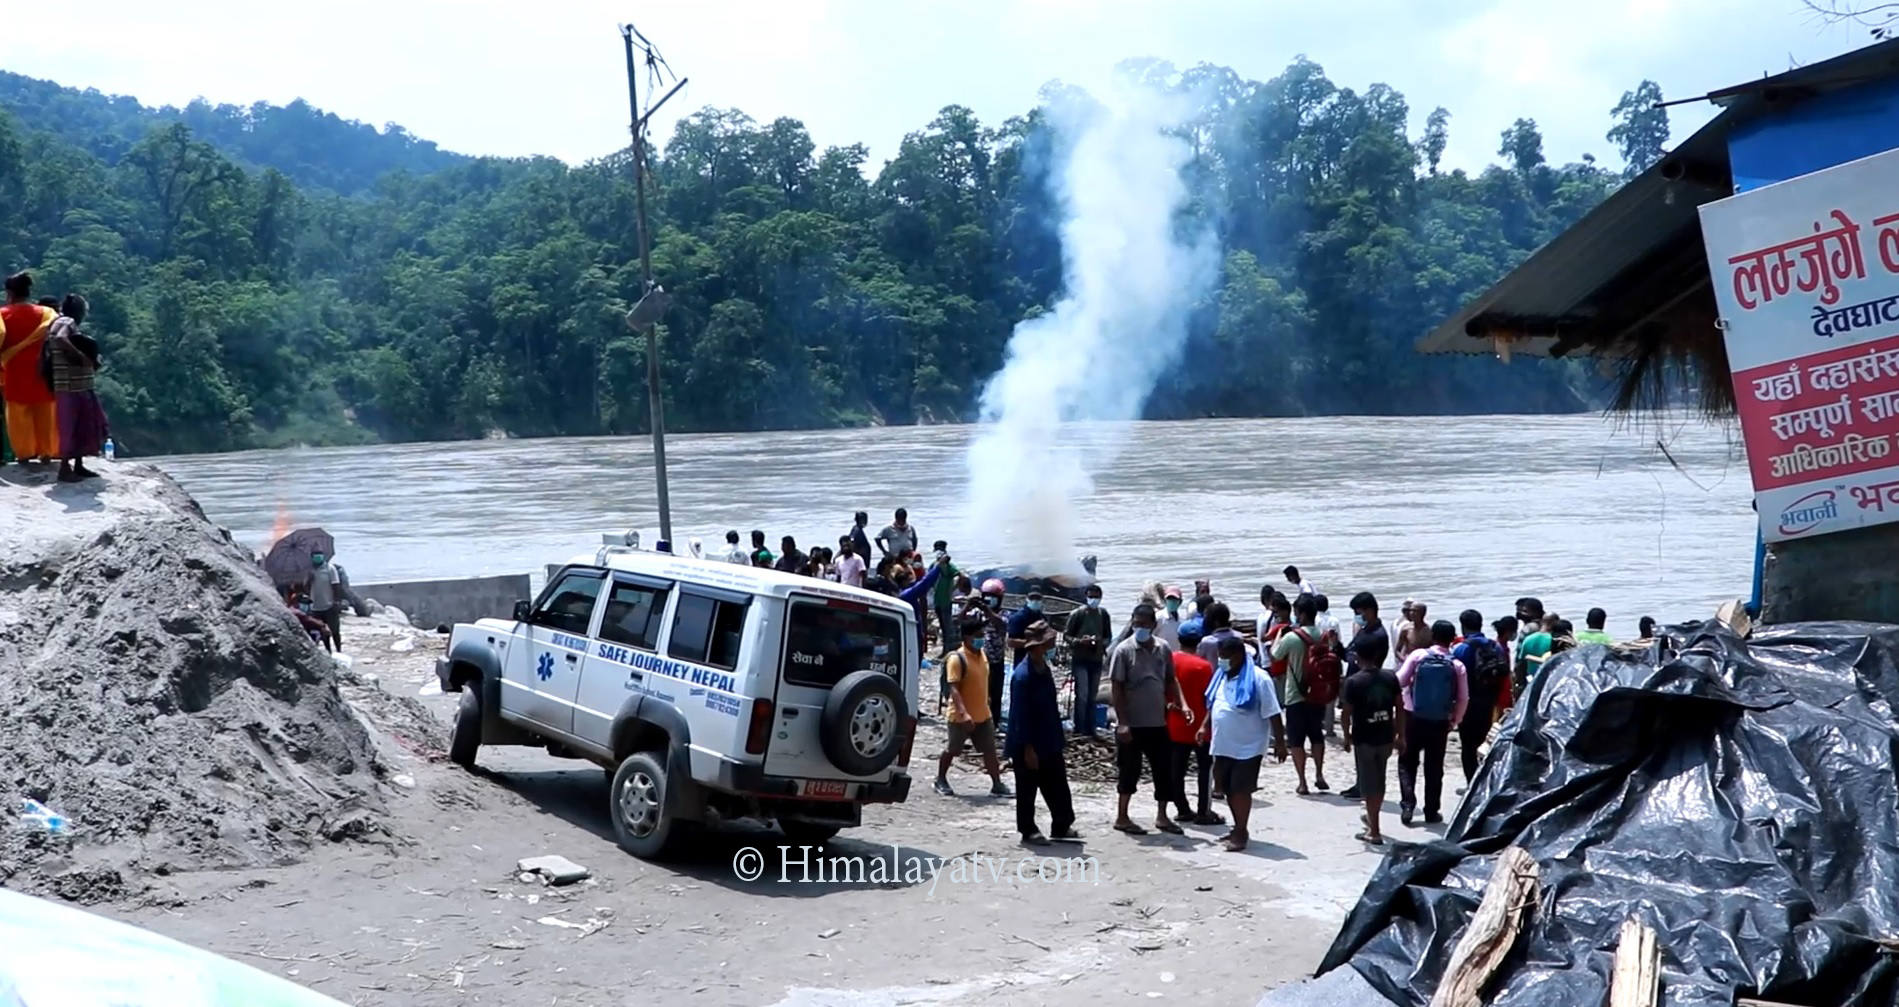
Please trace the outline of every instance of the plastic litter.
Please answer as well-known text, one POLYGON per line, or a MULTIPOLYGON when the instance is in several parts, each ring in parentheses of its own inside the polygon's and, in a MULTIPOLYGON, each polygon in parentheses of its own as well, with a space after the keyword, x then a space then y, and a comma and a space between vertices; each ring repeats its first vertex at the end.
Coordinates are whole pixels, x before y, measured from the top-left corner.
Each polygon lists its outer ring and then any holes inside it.
POLYGON ((64 833, 68 826, 67 817, 31 798, 23 798, 22 810, 18 820, 18 826, 21 831, 31 831, 58 834, 64 833))
POLYGON ((1899 1003, 1899 960, 1885 943, 1899 933, 1899 848, 1890 834, 1899 812, 1893 753, 1899 750, 1899 627, 1852 623, 1793 624, 1761 628, 1746 640, 1713 621, 1670 629, 1646 651, 1586 646, 1553 659, 1506 722, 1442 841, 1392 849, 1320 965, 1321 980, 1276 991, 1263 1002, 1298 1007, 1324 1004, 1332 971, 1346 965, 1389 1002, 1428 1003, 1477 904, 1497 853, 1514 844, 1538 862, 1545 893, 1485 998, 1498 1007, 1605 1002, 1619 929, 1631 916, 1655 929, 1661 958, 1662 1001, 1672 1007, 1734 1004, 1737 995, 1793 1003, 1899 1003))

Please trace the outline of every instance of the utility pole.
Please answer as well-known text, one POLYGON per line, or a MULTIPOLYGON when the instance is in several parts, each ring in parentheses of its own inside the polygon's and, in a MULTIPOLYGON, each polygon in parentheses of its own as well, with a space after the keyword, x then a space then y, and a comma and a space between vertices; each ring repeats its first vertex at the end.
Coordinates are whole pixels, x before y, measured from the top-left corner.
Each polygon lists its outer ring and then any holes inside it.
MULTIPOLYGON (((673 539, 664 437, 664 415, 657 324, 670 302, 670 296, 654 284, 652 273, 651 243, 645 191, 645 128, 650 115, 685 84, 683 78, 646 114, 642 115, 637 96, 637 76, 639 65, 635 52, 637 32, 630 23, 620 28, 624 42, 630 110, 631 149, 636 193, 637 228, 643 281, 641 299, 626 316, 627 323, 635 332, 644 332, 647 349, 647 383, 660 530, 660 537, 670 543, 673 539)), ((651 58, 650 45, 645 45, 651 58)))

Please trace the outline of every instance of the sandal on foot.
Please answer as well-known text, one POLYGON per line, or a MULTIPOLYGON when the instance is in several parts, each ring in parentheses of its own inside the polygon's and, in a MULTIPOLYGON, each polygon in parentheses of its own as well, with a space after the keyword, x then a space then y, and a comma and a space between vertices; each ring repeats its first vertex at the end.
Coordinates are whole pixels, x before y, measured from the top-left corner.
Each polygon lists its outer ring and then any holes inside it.
POLYGON ((1225 819, 1213 811, 1206 811, 1195 816, 1191 820, 1193 824, 1215 826, 1226 824, 1225 819))
POLYGON ((1384 840, 1382 836, 1373 837, 1367 832, 1360 832, 1354 838, 1358 841, 1367 845, 1376 846, 1380 846, 1384 844, 1384 840))
POLYGON ((1310 796, 1311 792, 1307 786, 1302 784, 1297 787, 1296 792, 1297 796, 1310 796))
POLYGON ((1136 824, 1130 822, 1128 823, 1118 823, 1113 826, 1114 830, 1126 834, 1133 836, 1148 835, 1148 830, 1136 824))
POLYGON ((1180 825, 1171 821, 1164 823, 1155 823, 1154 828, 1159 831, 1170 834, 1177 835, 1184 835, 1184 831, 1180 825))
POLYGON ((1223 846, 1226 852, 1236 853, 1244 851, 1247 846, 1247 839, 1230 838, 1223 841, 1223 846))

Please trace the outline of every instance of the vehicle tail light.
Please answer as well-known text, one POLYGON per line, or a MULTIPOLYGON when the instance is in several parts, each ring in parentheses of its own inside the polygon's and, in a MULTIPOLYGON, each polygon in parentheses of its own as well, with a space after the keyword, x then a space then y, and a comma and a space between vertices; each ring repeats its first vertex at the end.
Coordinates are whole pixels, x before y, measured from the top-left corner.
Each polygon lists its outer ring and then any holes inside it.
POLYGON ((916 734, 917 718, 913 716, 905 716, 904 721, 904 735, 901 746, 898 761, 900 767, 907 768, 911 759, 912 750, 916 734))
POLYGON ((765 699, 758 699, 753 702, 745 748, 748 755, 762 755, 765 751, 772 726, 775 710, 772 701, 765 699))

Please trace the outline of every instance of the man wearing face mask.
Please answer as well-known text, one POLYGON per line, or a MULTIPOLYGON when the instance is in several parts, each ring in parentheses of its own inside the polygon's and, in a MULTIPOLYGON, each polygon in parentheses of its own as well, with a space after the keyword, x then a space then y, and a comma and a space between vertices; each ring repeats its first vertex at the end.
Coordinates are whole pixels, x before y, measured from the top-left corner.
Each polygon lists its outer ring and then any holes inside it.
POLYGON ((992 779, 991 796, 1007 796, 1011 793, 1002 780, 996 740, 995 721, 987 704, 990 670, 981 647, 985 632, 982 618, 965 616, 960 627, 961 647, 946 658, 948 712, 947 745, 939 760, 939 772, 933 788, 943 796, 955 796, 946 776, 955 758, 972 742, 983 758, 984 770, 992 779))
POLYGON ((1195 717, 1184 702, 1173 665, 1171 648, 1154 637, 1157 615, 1153 606, 1144 603, 1133 610, 1133 637, 1114 648, 1108 662, 1112 701, 1117 719, 1118 807, 1114 830, 1131 835, 1147 835, 1147 830, 1132 822, 1128 812, 1131 799, 1138 788, 1144 759, 1153 778, 1156 804, 1155 828, 1175 835, 1184 831, 1168 817, 1168 809, 1173 800, 1173 751, 1167 727, 1168 711, 1181 712, 1190 725, 1195 717))
POLYGON ((1181 612, 1183 599, 1181 590, 1175 586, 1169 586, 1164 589, 1163 598, 1163 607, 1156 629, 1157 636, 1178 652, 1181 648, 1180 629, 1183 619, 1181 612))
MULTIPOLYGON (((1353 613, 1353 634, 1347 648, 1348 674, 1359 671, 1375 671, 1385 667, 1390 651, 1390 636, 1380 617, 1377 600, 1371 592, 1360 592, 1351 599, 1349 606, 1353 613)), ((1362 799, 1361 780, 1341 792, 1340 796, 1350 800, 1362 799)))
POLYGON ((339 652, 342 646, 340 627, 342 592, 340 573, 323 552, 312 553, 313 574, 309 586, 311 614, 324 623, 339 652))
POLYGON ((1076 736, 1096 737, 1094 718, 1106 644, 1113 636, 1112 621, 1108 612, 1102 607, 1103 593, 1099 585, 1089 585, 1086 590, 1085 607, 1069 614, 1063 633, 1069 649, 1074 690, 1072 710, 1073 729, 1076 736))
POLYGON ((1010 616, 1007 623, 1007 641, 1011 651, 1011 665, 1020 664, 1026 657, 1026 631, 1029 626, 1044 619, 1042 612, 1043 606, 1043 595, 1039 589, 1033 589, 1027 595, 1025 607, 1010 616))
POLYGON ((985 633, 983 645, 989 676, 989 696, 993 722, 1006 731, 1006 724, 1001 718, 1001 701, 1010 669, 1007 660, 1008 620, 1001 611, 1005 595, 1005 586, 999 579, 989 578, 983 582, 973 604, 965 609, 966 617, 980 619, 985 633))

